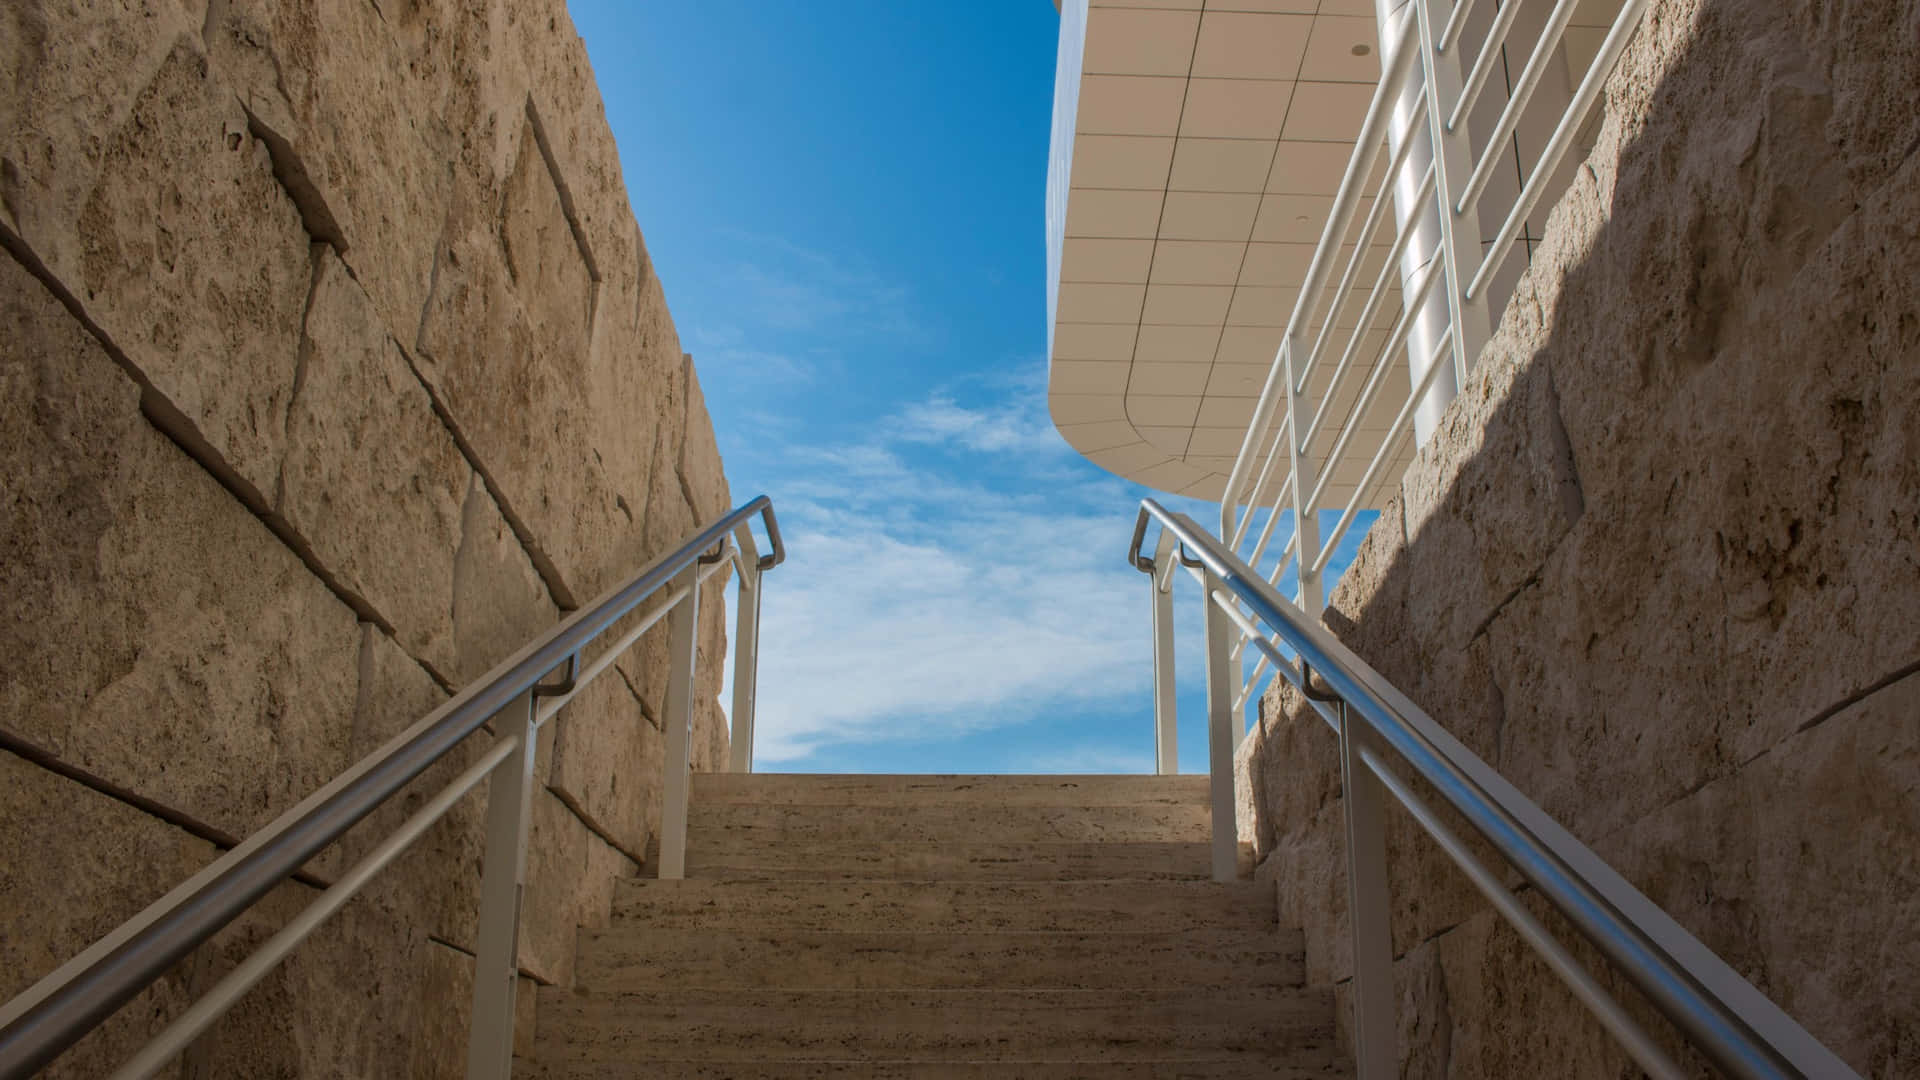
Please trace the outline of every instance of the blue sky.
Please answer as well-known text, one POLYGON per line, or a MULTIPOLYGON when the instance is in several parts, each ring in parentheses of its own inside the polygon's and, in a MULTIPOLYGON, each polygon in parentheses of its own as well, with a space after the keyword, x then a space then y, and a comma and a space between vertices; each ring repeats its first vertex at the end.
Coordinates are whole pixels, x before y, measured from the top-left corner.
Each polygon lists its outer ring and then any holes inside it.
MULTIPOLYGON (((1122 559, 1143 490, 1085 462, 1056 435, 1046 414, 1044 191, 1058 17, 1048 0, 932 5, 869 2, 669 4, 628 0, 571 0, 617 138, 632 203, 685 347, 695 358, 734 495, 771 494, 788 538, 790 561, 768 577, 764 602, 757 767, 768 771, 1030 772, 1152 771, 1147 581, 1122 559)), ((1179 592, 1183 772, 1206 764, 1197 590, 1179 592)), ((1181 506, 1211 524, 1217 509, 1188 501, 1181 506)))

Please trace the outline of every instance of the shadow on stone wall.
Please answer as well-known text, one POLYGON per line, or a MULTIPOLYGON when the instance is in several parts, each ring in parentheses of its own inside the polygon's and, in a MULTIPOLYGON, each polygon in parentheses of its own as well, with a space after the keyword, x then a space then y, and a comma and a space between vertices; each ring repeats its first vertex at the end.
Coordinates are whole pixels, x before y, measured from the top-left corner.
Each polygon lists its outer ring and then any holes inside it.
MULTIPOLYGON (((1920 203, 1920 4, 1671 0, 1655 4, 1610 87, 1602 129, 1479 366, 1364 544, 1323 618, 1338 636, 1864 1075, 1907 1075, 1920 1063, 1920 618, 1920 203)), ((1637 1076, 1637 1070, 1403 812, 1392 812, 1389 837, 1404 1076, 1637 1076)), ((1242 755, 1262 876, 1278 883, 1283 918, 1307 928, 1310 979, 1344 986, 1350 972, 1336 740, 1289 687, 1271 691, 1242 755)), ((1671 1044, 1673 1037, 1617 976, 1614 989, 1671 1044)))

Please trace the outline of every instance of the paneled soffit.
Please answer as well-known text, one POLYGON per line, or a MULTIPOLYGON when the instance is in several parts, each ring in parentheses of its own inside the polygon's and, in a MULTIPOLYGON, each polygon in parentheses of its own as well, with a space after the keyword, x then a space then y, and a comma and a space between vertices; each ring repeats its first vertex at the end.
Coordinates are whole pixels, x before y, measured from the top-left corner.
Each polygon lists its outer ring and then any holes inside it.
POLYGON ((1106 470, 1160 491, 1218 500, 1250 421, 1380 74, 1373 0, 1067 0, 1063 12, 1048 195, 1050 361, 1049 402, 1054 423, 1070 444, 1106 470))

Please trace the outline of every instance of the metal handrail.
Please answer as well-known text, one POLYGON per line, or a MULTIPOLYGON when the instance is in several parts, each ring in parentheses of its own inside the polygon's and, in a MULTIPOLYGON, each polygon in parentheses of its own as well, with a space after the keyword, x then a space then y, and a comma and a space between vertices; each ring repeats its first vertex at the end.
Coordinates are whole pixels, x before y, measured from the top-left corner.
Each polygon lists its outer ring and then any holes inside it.
MULTIPOLYGON (((727 514, 535 640, 405 732, 371 754, 112 933, 0 1008, 0 1080, 25 1077, 47 1064, 272 890, 493 718, 518 702, 525 702, 529 730, 538 726, 532 701, 546 676, 564 667, 573 683, 581 651, 661 588, 678 582, 696 592, 700 566, 726 558, 731 533, 746 533, 751 517, 760 515, 773 551, 752 561, 754 576, 785 561, 785 549, 769 497, 762 494, 727 514)), ((531 747, 524 733, 518 745, 499 748, 489 767, 531 747)), ((751 540, 748 533, 734 549, 744 573, 751 540)))
MULTIPOLYGON (((1129 563, 1151 573, 1155 561, 1139 552, 1150 522, 1161 525, 1160 553, 1175 542, 1198 558, 1210 618, 1237 608, 1267 624, 1298 659, 1289 661, 1263 634, 1245 634, 1340 732, 1346 763, 1350 815, 1366 796, 1354 788, 1358 764, 1394 795, 1437 840, 1641 1063, 1654 1076, 1685 1076, 1593 980, 1571 970, 1571 959, 1429 811, 1393 770, 1396 762, 1424 782, 1618 968, 1677 1029, 1714 1064, 1733 1076, 1848 1078, 1856 1073, 1520 792, 1193 520, 1148 499, 1142 501, 1128 553, 1129 563), (1331 689, 1330 699, 1310 684, 1314 673, 1331 689)), ((1384 836, 1357 837, 1349 820, 1349 850, 1364 842, 1376 848, 1377 868, 1350 866, 1349 881, 1370 880, 1377 886, 1365 896, 1356 888, 1352 903, 1377 911, 1376 925, 1354 916, 1356 1043, 1391 1044, 1391 1025, 1365 1024, 1364 1012, 1392 1005, 1391 955, 1385 942, 1362 940, 1363 931, 1385 937, 1384 836), (1362 957, 1370 950, 1389 967, 1365 972, 1362 957)), ((1209 706, 1217 726, 1232 694, 1221 671, 1221 686, 1209 680, 1209 706)), ((1234 783, 1230 766, 1212 777, 1216 792, 1234 783)), ((1215 816, 1215 834, 1234 823, 1215 816)), ((1362 1065, 1362 1080, 1378 1074, 1362 1065)))

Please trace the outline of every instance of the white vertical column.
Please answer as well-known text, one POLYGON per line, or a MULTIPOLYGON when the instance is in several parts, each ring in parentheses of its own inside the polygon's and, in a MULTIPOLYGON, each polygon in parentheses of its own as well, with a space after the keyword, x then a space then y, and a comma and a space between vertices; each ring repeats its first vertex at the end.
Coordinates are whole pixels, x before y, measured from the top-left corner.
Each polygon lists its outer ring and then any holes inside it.
MULTIPOLYGON (((1395 221, 1400 231, 1413 233, 1402 254, 1400 272, 1403 294, 1418 281, 1429 264, 1442 254, 1442 225, 1438 204, 1444 202, 1445 185, 1436 184, 1437 197, 1426 204, 1416 200, 1424 177, 1435 156, 1428 130, 1415 123, 1421 99, 1427 92, 1425 73, 1430 65, 1424 62, 1414 64, 1394 103, 1388 127, 1390 152, 1396 153, 1409 142, 1401 170, 1389 183, 1395 197, 1395 221)), ((1449 369, 1437 374, 1414 414, 1415 443, 1424 445, 1458 390, 1451 353, 1440 352, 1448 328, 1451 287, 1430 290, 1406 337, 1410 384, 1418 385, 1432 364, 1446 362, 1449 369)), ((1423 0, 1375 0, 1381 44, 1383 71, 1391 69, 1394 58, 1388 51, 1399 41, 1407 20, 1419 17, 1415 6, 1423 0)), ((1421 35, 1414 36, 1409 47, 1420 48, 1421 35)))

